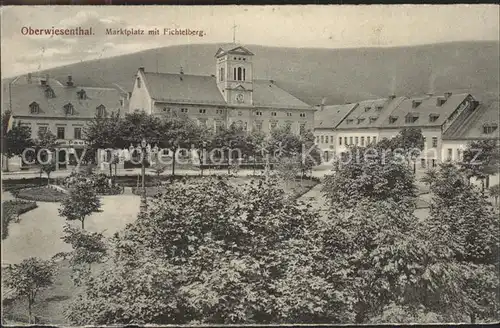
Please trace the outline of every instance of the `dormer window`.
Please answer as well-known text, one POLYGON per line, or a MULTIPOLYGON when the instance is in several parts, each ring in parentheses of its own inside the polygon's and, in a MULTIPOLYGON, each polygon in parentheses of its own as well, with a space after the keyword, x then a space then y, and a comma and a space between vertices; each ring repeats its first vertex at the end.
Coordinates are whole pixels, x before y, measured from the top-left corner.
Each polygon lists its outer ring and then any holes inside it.
POLYGON ((436 106, 439 107, 441 107, 446 101, 446 99, 444 98, 437 98, 436 102, 436 106))
POLYGON ((429 117, 429 122, 436 122, 440 115, 438 114, 430 114, 429 117))
POLYGON ((496 131, 498 127, 498 124, 494 123, 489 123, 491 124, 484 124, 483 127, 483 133, 486 134, 490 134, 496 131))
POLYGON ((397 121, 398 117, 396 116, 389 116, 389 124, 393 124, 397 121))
POLYGON ((364 122, 365 120, 365 118, 358 118, 357 120, 357 124, 360 124, 364 122))
POLYGON ((40 111, 39 104, 35 102, 33 102, 29 105, 30 109, 30 113, 33 114, 39 114, 40 111))
POLYGON ((346 122, 346 124, 349 124, 353 123, 354 120, 352 119, 347 119, 346 122))
POLYGON ((414 123, 418 120, 419 117, 418 114, 414 113, 410 113, 406 115, 405 119, 405 123, 409 124, 414 123))
POLYGON ((106 116, 105 115, 105 106, 101 104, 102 105, 100 105, 96 108, 97 114, 97 116, 102 117, 106 116))
POLYGON ((44 89, 45 95, 48 98, 55 98, 55 93, 53 89, 48 85, 45 85, 45 91, 44 89))
POLYGON ((136 81, 137 88, 141 88, 141 80, 139 76, 138 78, 137 76, 136 81))
POLYGON ((85 90, 81 89, 81 90, 77 92, 78 98, 79 100, 83 100, 86 99, 86 94, 85 90))
POLYGON ((371 108, 372 107, 366 106, 365 108, 365 112, 368 112, 371 108))
POLYGON ((373 116, 369 118, 369 123, 374 123, 377 119, 378 117, 373 116))
POLYGON ((416 108, 423 102, 420 100, 413 100, 412 103, 412 108, 416 108))
POLYGON ((71 103, 67 103, 69 104, 64 105, 64 109, 65 115, 73 115, 74 113, 74 108, 72 104, 71 103))
POLYGON ((383 106, 379 105, 377 107, 376 105, 376 110, 379 111, 381 111, 383 108, 383 106))

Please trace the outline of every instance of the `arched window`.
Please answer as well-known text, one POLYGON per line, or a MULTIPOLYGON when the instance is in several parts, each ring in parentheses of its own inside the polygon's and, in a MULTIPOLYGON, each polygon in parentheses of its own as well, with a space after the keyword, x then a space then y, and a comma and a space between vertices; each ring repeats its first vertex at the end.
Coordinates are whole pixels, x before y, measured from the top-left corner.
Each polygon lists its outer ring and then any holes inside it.
POLYGON ((241 81, 242 79, 242 68, 240 67, 238 67, 238 81, 241 81))
POLYGON ((67 103, 69 104, 64 105, 64 109, 65 115, 73 115, 73 112, 74 108, 72 104, 71 103, 67 103))
POLYGON ((243 81, 247 80, 246 79, 246 70, 247 69, 243 68, 243 81))
POLYGON ((102 117, 106 116, 105 115, 105 106, 101 104, 97 107, 96 108, 97 112, 97 116, 102 117))
POLYGON ((141 81, 139 77, 137 77, 137 88, 141 88, 141 81))
POLYGON ((234 68, 233 73, 233 80, 237 80, 237 70, 238 69, 234 68))
POLYGON ((224 69, 222 66, 220 69, 220 81, 224 81, 224 69))

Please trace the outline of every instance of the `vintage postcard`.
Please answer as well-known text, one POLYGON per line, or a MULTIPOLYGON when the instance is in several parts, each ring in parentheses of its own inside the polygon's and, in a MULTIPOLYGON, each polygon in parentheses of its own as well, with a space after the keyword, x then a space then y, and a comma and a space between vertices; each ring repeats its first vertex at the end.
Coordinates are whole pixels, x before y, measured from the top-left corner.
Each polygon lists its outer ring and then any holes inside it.
POLYGON ((497 5, 440 5, 309 6, 11 6, 1 7, 2 211, 2 325, 46 324, 64 326, 145 324, 175 325, 272 324, 487 323, 499 321, 500 287, 499 276, 499 140, 499 18, 497 5))

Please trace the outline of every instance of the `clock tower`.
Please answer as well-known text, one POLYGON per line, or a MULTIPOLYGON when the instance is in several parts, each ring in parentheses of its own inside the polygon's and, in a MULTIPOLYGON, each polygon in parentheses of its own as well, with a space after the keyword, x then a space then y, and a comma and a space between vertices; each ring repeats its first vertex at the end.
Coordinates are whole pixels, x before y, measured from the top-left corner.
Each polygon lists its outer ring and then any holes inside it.
POLYGON ((227 103, 233 105, 252 105, 253 101, 252 97, 253 91, 253 81, 252 58, 254 54, 242 46, 231 44, 219 48, 215 55, 216 61, 216 77, 219 90, 227 103))

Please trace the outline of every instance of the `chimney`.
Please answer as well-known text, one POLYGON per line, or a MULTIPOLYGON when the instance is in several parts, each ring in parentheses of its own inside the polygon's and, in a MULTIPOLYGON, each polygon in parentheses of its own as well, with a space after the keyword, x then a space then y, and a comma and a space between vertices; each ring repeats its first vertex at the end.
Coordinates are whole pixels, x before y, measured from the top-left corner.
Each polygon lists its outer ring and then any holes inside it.
POLYGON ((32 83, 32 73, 28 73, 27 76, 27 83, 30 84, 32 83))
POLYGON ((326 97, 323 97, 320 105, 320 110, 323 111, 326 100, 326 97))
POLYGON ((47 80, 43 78, 40 80, 41 86, 47 86, 47 80))
POLYGON ((421 103, 421 101, 419 100, 413 100, 412 103, 412 108, 417 108, 421 103))
POLYGON ((390 99, 388 100, 394 100, 396 97, 396 95, 392 94, 391 95, 390 94, 388 98, 390 99))
POLYGON ((446 100, 451 97, 452 93, 450 92, 445 92, 444 95, 446 100))
POLYGON ((66 84, 68 87, 72 87, 73 85, 72 76, 70 75, 68 75, 66 84))

